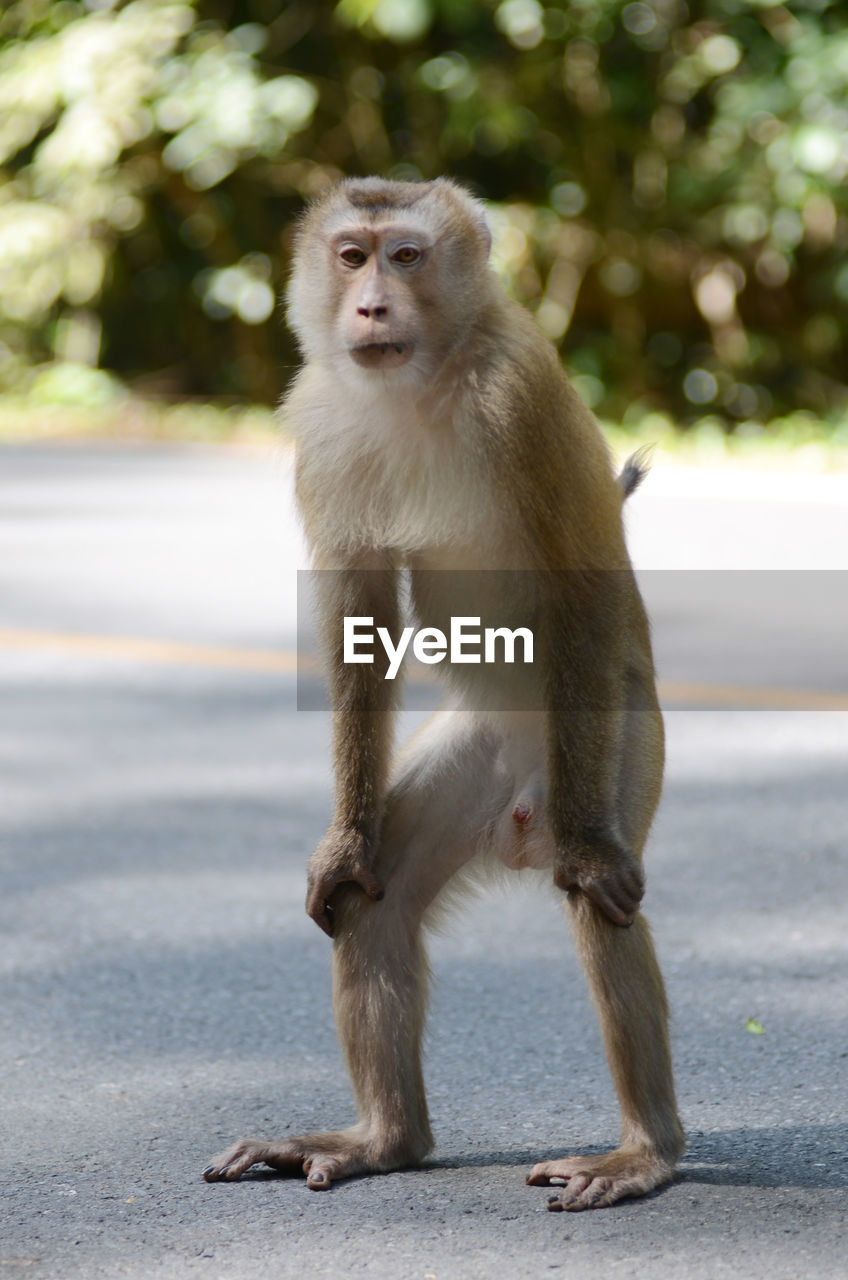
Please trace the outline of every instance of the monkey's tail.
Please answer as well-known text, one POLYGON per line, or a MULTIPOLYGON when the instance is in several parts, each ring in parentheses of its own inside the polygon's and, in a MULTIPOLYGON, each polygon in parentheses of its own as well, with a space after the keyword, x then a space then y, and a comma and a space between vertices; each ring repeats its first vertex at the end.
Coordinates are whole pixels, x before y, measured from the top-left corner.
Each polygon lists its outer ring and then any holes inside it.
POLYGON ((650 461, 654 446, 649 444, 641 447, 626 461, 618 479, 625 499, 631 495, 640 485, 648 473, 650 461))

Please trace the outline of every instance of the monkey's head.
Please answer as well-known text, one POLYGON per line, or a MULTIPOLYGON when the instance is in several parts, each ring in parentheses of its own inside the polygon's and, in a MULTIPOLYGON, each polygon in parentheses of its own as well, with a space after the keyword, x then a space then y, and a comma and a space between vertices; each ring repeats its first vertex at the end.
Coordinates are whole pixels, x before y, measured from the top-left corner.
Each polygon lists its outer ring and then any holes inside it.
POLYGON ((308 360, 331 362, 343 378, 355 368, 382 373, 402 368, 419 377, 431 374, 443 358, 469 331, 492 289, 492 277, 487 267, 490 237, 482 205, 456 184, 446 179, 420 183, 367 178, 346 180, 311 206, 298 228, 288 299, 288 319, 308 360))

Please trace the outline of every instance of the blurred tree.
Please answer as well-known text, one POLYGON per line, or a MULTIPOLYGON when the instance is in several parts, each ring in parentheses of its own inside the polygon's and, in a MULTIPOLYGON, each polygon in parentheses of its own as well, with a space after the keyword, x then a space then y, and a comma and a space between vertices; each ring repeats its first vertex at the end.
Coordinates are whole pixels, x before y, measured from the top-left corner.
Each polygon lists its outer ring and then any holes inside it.
POLYGON ((845 405, 848 362, 848 27, 844 6, 827 0, 643 0, 562 0, 195 0, 13 0, 0 14, 0 376, 8 387, 45 375, 44 362, 101 365, 144 389, 167 394, 226 395, 273 403, 296 356, 274 305, 286 271, 287 229, 304 200, 341 175, 372 172, 408 177, 456 176, 493 201, 494 264, 562 351, 586 399, 603 414, 625 419, 659 407, 684 422, 711 414, 723 425, 766 421, 774 413, 805 407, 822 416, 845 405))

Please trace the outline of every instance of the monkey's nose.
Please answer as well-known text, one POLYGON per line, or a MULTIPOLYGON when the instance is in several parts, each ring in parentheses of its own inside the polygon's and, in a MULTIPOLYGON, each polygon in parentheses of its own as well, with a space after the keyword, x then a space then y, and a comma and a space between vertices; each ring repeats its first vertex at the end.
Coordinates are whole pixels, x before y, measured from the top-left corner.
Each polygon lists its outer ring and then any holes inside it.
POLYGON ((379 320, 385 319, 389 309, 385 305, 365 306, 360 305, 357 309, 357 314, 363 318, 379 320))

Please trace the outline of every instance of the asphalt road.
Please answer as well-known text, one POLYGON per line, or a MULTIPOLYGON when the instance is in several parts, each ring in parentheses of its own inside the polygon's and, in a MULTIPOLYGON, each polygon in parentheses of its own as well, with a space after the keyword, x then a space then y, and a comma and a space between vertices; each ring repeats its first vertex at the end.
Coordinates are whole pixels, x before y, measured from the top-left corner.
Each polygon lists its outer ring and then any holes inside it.
POLYGON ((11 1277, 251 1278, 365 1276, 388 1280, 499 1277, 843 1278, 848 1240, 848 861, 847 480, 656 470, 630 508, 631 544, 652 606, 670 737, 666 792, 649 848, 647 905, 670 992, 679 1099, 690 1142, 676 1183, 645 1200, 576 1216, 546 1213, 544 1189, 525 1187, 524 1172, 536 1159, 616 1143, 618 1115, 588 998, 555 897, 518 880, 473 902, 431 946, 435 980, 426 1069, 437 1150, 425 1169, 308 1191, 302 1182, 260 1173, 237 1184, 203 1184, 199 1172, 211 1154, 239 1135, 276 1136, 349 1121, 353 1107, 329 1008, 329 942, 303 915, 304 862, 327 820, 330 787, 326 716, 294 710, 294 570, 300 559, 285 452, 87 445, 0 449, 0 1109, 0 1264, 11 1277))

